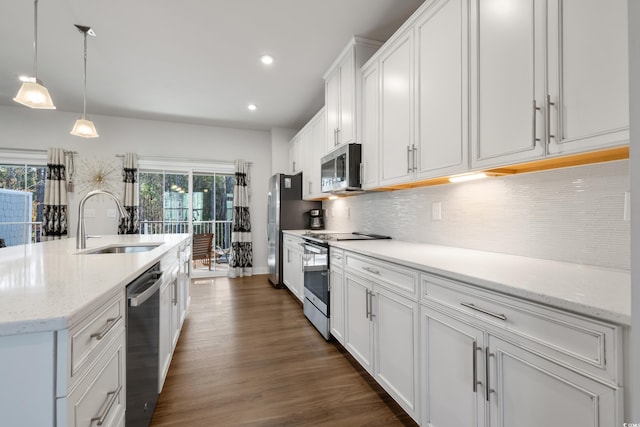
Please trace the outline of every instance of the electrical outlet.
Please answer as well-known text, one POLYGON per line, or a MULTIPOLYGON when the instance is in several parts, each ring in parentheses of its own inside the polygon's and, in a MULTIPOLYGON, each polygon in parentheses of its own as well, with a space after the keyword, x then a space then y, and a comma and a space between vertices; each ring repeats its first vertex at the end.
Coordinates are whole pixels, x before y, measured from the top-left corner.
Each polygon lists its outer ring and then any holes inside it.
POLYGON ((433 202, 432 205, 432 220, 434 221, 438 221, 442 219, 442 217, 441 202, 433 202))
POLYGON ((626 221, 630 221, 631 219, 631 199, 630 201, 631 193, 628 191, 624 193, 624 209, 623 220, 626 221))

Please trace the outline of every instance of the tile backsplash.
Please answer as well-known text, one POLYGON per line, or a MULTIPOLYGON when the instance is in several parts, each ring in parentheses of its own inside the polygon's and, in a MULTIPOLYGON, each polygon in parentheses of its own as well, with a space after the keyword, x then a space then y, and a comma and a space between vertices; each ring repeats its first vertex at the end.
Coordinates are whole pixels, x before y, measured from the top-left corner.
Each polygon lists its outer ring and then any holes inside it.
POLYGON ((323 202, 326 228, 339 231, 363 231, 390 235, 394 239, 459 247, 628 270, 630 266, 630 222, 624 219, 625 192, 630 190, 628 160, 618 161, 460 183, 389 192, 375 192, 323 202), (433 217, 433 207, 439 203, 441 207, 441 220, 433 217))

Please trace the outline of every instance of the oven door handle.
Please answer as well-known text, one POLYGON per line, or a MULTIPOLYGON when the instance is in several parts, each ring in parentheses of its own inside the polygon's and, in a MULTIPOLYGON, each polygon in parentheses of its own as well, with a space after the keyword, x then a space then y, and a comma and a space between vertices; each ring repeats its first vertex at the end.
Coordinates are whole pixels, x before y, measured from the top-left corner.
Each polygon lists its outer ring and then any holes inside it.
POLYGON ((307 252, 318 254, 325 254, 327 253, 327 249, 322 247, 318 247, 313 245, 305 244, 304 246, 304 250, 307 252))

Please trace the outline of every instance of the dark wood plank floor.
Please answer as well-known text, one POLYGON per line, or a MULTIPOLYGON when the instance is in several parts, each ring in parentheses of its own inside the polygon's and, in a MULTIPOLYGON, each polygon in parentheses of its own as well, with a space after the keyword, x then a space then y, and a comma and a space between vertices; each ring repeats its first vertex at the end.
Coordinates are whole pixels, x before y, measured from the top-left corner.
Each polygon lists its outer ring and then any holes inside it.
POLYGON ((193 282, 191 286, 192 299, 172 363, 151 424, 155 427, 164 426, 411 426, 416 425, 338 344, 326 342, 304 317, 300 306, 287 291, 272 288, 265 274, 249 278, 237 279, 219 278, 193 282))

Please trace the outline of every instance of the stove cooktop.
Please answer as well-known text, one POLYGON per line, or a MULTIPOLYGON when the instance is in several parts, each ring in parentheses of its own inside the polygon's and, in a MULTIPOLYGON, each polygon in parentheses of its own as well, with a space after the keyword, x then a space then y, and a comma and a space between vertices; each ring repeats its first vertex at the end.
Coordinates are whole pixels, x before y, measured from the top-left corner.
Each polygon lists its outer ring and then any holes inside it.
POLYGON ((303 237, 313 240, 325 242, 334 241, 362 240, 370 240, 387 239, 391 239, 391 237, 382 235, 366 233, 357 232, 349 233, 322 233, 310 232, 304 234, 303 237))

